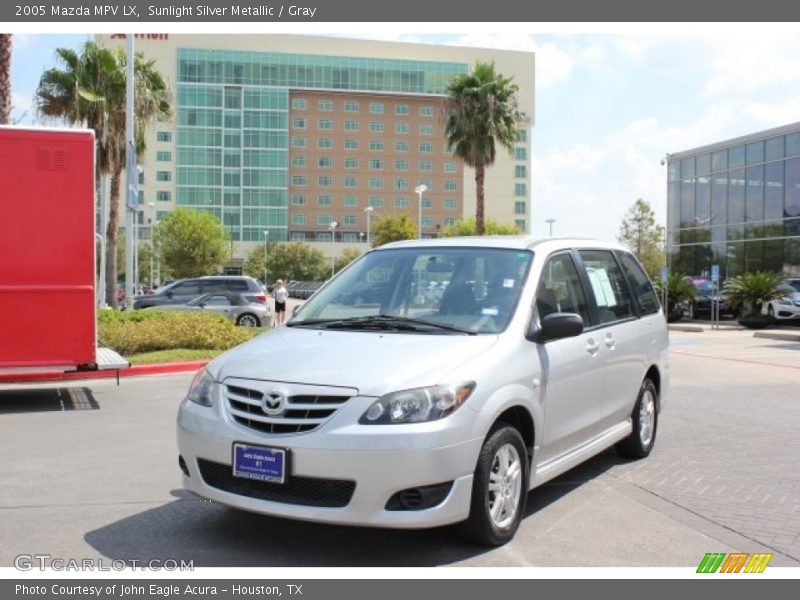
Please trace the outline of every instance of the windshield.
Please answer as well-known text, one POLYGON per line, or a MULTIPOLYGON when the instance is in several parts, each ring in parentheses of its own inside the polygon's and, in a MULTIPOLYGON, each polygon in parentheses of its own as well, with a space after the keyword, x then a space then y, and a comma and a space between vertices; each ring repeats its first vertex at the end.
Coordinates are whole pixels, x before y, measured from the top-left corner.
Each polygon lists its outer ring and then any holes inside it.
POLYGON ((437 334, 496 333, 505 329, 516 306, 533 256, 532 252, 508 249, 441 247, 421 247, 373 251, 351 265, 304 305, 287 325, 359 330, 382 330, 437 334))

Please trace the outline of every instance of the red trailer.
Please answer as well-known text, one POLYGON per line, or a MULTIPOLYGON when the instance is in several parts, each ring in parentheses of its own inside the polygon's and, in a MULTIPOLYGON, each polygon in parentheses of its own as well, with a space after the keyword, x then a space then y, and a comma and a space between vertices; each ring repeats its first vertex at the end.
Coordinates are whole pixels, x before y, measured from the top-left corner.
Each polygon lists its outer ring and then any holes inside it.
POLYGON ((91 130, 0 127, 0 373, 36 370, 120 369, 129 365, 115 352, 98 351, 96 327, 96 249, 94 192, 94 136, 91 130))

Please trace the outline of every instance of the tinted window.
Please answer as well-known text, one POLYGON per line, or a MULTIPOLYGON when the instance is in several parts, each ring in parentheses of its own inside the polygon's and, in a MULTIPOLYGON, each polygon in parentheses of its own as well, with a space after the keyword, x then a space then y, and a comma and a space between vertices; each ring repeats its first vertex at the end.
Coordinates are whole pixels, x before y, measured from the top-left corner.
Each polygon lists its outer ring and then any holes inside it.
POLYGON ((222 280, 207 280, 203 282, 203 287, 205 292, 226 291, 248 291, 247 281, 243 280, 224 279, 222 280))
POLYGON ((556 312, 576 313, 583 317, 584 323, 589 324, 589 315, 585 296, 579 281, 578 273, 569 254, 561 254, 549 259, 544 268, 537 292, 536 303, 539 319, 556 312))
POLYGON ((200 285, 198 281, 187 281, 176 285, 169 290, 167 290, 175 295, 200 295, 200 285))
POLYGON ((640 309, 640 313, 644 315, 658 313, 660 305, 651 283, 648 277, 637 261, 630 254, 624 253, 621 256, 621 262, 625 271, 631 291, 632 290, 640 309))
POLYGON ((226 296, 222 295, 212 295, 207 298, 205 304, 211 306, 230 306, 231 304, 230 300, 226 296))
POLYGON ((580 253, 591 288, 598 314, 599 322, 605 324, 633 316, 632 304, 627 291, 624 277, 611 252, 610 251, 582 250, 580 253))

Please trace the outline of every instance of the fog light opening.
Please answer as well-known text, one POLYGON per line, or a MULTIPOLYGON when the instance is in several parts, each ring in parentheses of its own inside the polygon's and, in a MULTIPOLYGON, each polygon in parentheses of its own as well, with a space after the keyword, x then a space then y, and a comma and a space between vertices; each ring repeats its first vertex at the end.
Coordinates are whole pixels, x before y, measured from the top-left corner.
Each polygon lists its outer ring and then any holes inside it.
POLYGON ((425 486, 420 486, 399 491, 392 496, 388 501, 385 508, 388 511, 416 511, 431 508, 441 504, 448 496, 452 487, 453 481, 443 483, 425 486))
POLYGON ((188 469, 187 465, 184 459, 181 455, 179 455, 178 464, 180 469, 186 477, 190 477, 190 473, 188 469))

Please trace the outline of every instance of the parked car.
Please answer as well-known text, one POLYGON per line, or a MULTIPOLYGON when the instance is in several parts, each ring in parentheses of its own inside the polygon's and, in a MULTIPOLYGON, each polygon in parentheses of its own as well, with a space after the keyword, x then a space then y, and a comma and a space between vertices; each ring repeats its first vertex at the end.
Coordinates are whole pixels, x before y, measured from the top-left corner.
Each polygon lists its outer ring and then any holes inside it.
POLYGON ((522 235, 484 238, 450 238, 396 242, 370 251, 326 283, 287 323, 225 353, 196 375, 177 415, 177 436, 184 487, 206 499, 248 511, 320 522, 398 528, 433 527, 456 523, 468 537, 487 545, 500 545, 512 539, 525 513, 528 492, 613 445, 625 458, 646 458, 655 444, 659 413, 669 391, 667 324, 650 281, 636 258, 619 244, 576 240, 535 240, 522 235), (414 305, 412 292, 433 262, 448 263, 451 272, 437 276, 450 282, 437 302, 414 305), (376 304, 342 304, 342 293, 379 279, 390 287, 376 304))
POLYGON ((159 288, 152 295, 142 295, 134 297, 134 308, 138 309, 171 304, 183 304, 203 294, 214 292, 245 292, 261 299, 262 302, 266 303, 266 294, 258 281, 251 277, 245 276, 208 276, 195 278, 179 280, 159 288))
POLYGON ((254 294, 237 292, 213 292, 198 297, 184 304, 171 304, 152 307, 145 310, 166 310, 190 312, 205 311, 215 312, 227 317, 237 325, 248 327, 267 327, 271 322, 271 310, 268 304, 257 299, 254 294))
POLYGON ((778 320, 800 320, 800 292, 798 288, 787 283, 783 283, 776 288, 785 293, 784 297, 767 302, 762 308, 762 313, 768 315, 770 318, 778 320))
POLYGON ((711 318, 712 310, 712 303, 717 302, 719 306, 719 312, 720 318, 725 317, 736 318, 739 311, 739 307, 727 302, 721 285, 714 286, 713 282, 709 279, 699 277, 689 278, 696 289, 696 294, 695 298, 688 307, 688 314, 689 318, 711 318))

